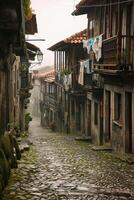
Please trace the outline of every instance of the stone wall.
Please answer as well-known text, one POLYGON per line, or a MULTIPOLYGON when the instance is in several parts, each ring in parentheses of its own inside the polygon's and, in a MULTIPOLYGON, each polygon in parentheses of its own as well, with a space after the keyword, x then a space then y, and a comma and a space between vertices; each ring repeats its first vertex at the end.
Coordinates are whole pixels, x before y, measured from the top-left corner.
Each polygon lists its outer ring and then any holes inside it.
POLYGON ((2 194, 2 191, 6 185, 7 185, 10 174, 11 168, 17 168, 17 159, 18 161, 21 157, 21 154, 19 148, 16 138, 14 134, 16 133, 12 130, 12 131, 7 132, 6 131, 4 135, 0 136, 0 198, 2 194))
POLYGON ((134 109, 134 88, 133 84, 131 85, 124 85, 120 86, 108 85, 109 84, 105 85, 104 92, 105 99, 104 100, 104 134, 107 134, 106 126, 107 122, 107 117, 106 112, 107 112, 106 108, 107 96, 105 95, 107 91, 109 91, 111 95, 110 99, 110 128, 111 140, 110 142, 114 150, 121 153, 129 153, 130 150, 132 154, 133 152, 134 154, 134 115, 133 117, 134 109), (115 119, 117 110, 116 105, 118 103, 115 97, 116 94, 120 94, 121 95, 121 99, 119 103, 120 105, 120 118, 117 120, 115 119), (128 138, 131 137, 131 139, 128 138), (126 102, 129 101, 128 103, 126 102), (128 97, 128 101, 127 99, 128 97))

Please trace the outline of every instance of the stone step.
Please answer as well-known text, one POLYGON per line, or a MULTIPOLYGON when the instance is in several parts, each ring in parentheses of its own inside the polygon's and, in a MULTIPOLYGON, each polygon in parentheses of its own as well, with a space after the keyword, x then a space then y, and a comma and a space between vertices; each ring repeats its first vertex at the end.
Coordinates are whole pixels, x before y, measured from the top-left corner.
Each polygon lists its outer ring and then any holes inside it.
POLYGON ((114 150, 110 147, 104 146, 94 146, 93 145, 92 150, 97 151, 105 151, 112 152, 114 150))
POLYGON ((92 138, 89 136, 78 136, 80 137, 75 137, 76 142, 77 141, 81 141, 90 142, 92 141, 92 138))

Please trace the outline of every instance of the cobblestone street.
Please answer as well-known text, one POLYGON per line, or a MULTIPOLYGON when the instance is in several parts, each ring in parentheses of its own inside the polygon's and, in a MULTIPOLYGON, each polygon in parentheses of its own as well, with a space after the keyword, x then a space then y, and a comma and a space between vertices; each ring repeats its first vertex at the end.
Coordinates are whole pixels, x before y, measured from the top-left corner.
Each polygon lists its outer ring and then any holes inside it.
POLYGON ((46 129, 41 128, 39 121, 32 120, 30 131, 30 139, 34 142, 29 151, 24 152, 22 158, 19 162, 18 168, 13 170, 8 185, 4 191, 3 200, 61 200, 87 200, 91 199, 96 200, 100 199, 105 200, 105 199, 112 200, 120 199, 121 200, 134 199, 134 165, 130 165, 124 162, 121 162, 108 153, 92 151, 90 143, 74 141, 73 136, 62 134, 52 132, 46 129))

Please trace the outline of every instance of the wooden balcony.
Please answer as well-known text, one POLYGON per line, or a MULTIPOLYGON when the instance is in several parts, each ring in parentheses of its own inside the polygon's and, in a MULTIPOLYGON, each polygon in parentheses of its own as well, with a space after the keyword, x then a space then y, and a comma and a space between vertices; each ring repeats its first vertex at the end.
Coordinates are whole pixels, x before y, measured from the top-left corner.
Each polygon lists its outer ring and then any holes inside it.
POLYGON ((55 109, 56 105, 56 99, 55 94, 46 93, 44 97, 44 101, 45 107, 50 108, 51 108, 55 109))
POLYGON ((104 40, 103 43, 103 48, 102 52, 103 60, 103 64, 115 64, 113 65, 117 64, 117 36, 116 36, 114 37, 113 37, 109 39, 104 40))
POLYGON ((101 93, 99 92, 103 90, 103 82, 102 78, 99 74, 93 73, 89 73, 91 74, 84 74, 84 85, 83 85, 85 90, 90 91, 96 94, 97 93, 101 93))
POLYGON ((130 71, 134 70, 134 36, 129 36, 125 35, 119 36, 115 36, 108 39, 103 40, 102 53, 102 59, 101 63, 94 63, 94 67, 95 71, 100 71, 100 72, 105 70, 105 73, 107 70, 108 74, 110 72, 115 73, 118 71, 122 70, 126 70, 130 71))

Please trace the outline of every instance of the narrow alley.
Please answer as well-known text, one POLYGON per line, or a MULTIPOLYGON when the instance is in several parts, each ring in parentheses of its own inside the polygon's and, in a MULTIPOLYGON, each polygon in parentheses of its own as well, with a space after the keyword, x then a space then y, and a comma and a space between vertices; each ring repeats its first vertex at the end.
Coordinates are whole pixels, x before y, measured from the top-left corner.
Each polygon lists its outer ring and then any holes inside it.
POLYGON ((74 136, 52 132, 48 129, 44 129, 40 126, 40 122, 37 120, 32 120, 30 128, 30 139, 33 143, 29 151, 24 152, 17 169, 13 169, 8 185, 4 191, 3 200, 61 200, 86 200, 90 199, 97 200, 106 200, 104 199, 113 200, 119 199, 121 200, 134 199, 134 181, 133 177, 134 173, 134 165, 129 165, 114 158, 110 153, 98 152, 91 150, 91 146, 90 143, 74 141, 74 136))

